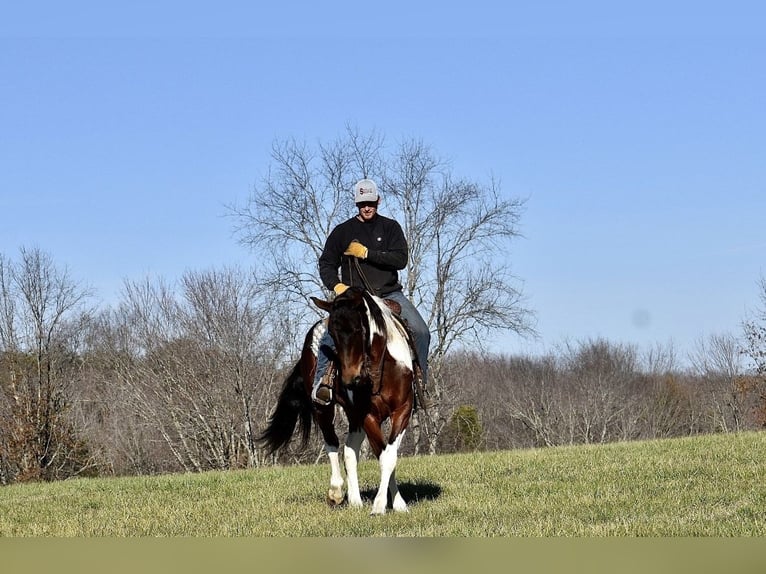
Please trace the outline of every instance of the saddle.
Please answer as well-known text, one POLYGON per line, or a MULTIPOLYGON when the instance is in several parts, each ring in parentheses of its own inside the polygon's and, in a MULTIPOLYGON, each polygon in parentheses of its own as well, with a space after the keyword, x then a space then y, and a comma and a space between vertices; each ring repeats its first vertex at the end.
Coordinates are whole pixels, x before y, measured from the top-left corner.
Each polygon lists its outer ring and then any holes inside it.
POLYGON ((396 316, 404 325, 404 321, 401 318, 401 305, 397 302, 391 299, 382 299, 387 306, 396 316))
POLYGON ((414 373, 413 383, 413 387, 415 394, 415 399, 414 410, 417 411, 419 406, 426 410, 431 404, 427 397, 427 391, 424 384, 423 375, 417 351, 414 345, 414 338, 408 324, 401 316, 401 305, 396 301, 389 299, 383 299, 385 303, 393 313, 396 319, 405 332, 412 356, 414 373))

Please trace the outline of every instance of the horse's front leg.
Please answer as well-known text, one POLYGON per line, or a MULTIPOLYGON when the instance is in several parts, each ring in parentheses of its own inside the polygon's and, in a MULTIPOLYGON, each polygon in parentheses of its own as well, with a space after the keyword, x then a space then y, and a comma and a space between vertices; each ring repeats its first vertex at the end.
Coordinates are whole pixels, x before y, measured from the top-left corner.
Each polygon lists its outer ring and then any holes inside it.
POLYGON ((363 506, 359 486, 357 468, 358 464, 360 448, 365 436, 364 430, 358 428, 357 430, 349 432, 344 449, 344 459, 346 470, 346 475, 348 486, 348 504, 353 507, 359 507, 363 506))
POLYGON ((387 503, 387 493, 392 487, 392 494, 394 502, 394 511, 407 511, 407 507, 398 491, 394 475, 398 457, 398 450, 404 435, 403 429, 388 444, 384 439, 378 422, 369 417, 365 422, 365 428, 372 449, 378 458, 380 469, 380 480, 379 487, 372 506, 371 515, 380 515, 385 514, 387 503), (393 479, 393 487, 390 485, 393 479))
POLYGON ((378 491, 374 500, 371 515, 377 515, 384 514, 386 509, 388 491, 392 493, 393 509, 399 512, 408 511, 406 504, 398 490, 395 478, 395 472, 398 456, 398 450, 404 434, 404 430, 393 441, 384 448, 379 457, 380 471, 380 485, 378 491))
POLYGON ((395 471, 393 471, 390 476, 388 490, 393 502, 393 510, 396 512, 409 512, 407 505, 399 491, 395 476, 395 471))
MULTIPOLYGON (((398 488, 395 474, 395 470, 398 454, 398 449, 410 420, 411 412, 411 405, 404 404, 402 408, 395 412, 392 417, 391 438, 394 438, 394 449, 387 454, 392 460, 389 464, 391 468, 391 472, 388 483, 388 490, 391 497, 393 509, 397 512, 409 512, 407 506, 398 488)), ((383 473, 383 462, 381 462, 381 473, 383 473)), ((384 483, 380 483, 382 488, 384 483)))
POLYGON ((331 468, 330 485, 327 496, 327 501, 328 505, 333 506, 339 505, 343 502, 344 496, 343 486, 344 482, 339 459, 339 440, 334 428, 334 407, 331 406, 326 408, 324 407, 314 411, 314 417, 323 436, 325 452, 327 453, 331 468))
POLYGON ((343 501, 344 497, 343 486, 343 479, 340 466, 339 458, 338 447, 325 443, 325 449, 329 459, 331 468, 330 486, 327 497, 327 503, 331 506, 340 505, 343 501))

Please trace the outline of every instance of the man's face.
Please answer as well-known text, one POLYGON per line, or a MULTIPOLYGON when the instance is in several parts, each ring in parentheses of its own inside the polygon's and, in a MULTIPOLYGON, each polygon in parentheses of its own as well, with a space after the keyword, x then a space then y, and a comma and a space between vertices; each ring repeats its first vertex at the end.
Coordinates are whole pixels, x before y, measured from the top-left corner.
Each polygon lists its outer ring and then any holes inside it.
POLYGON ((377 211, 378 203, 377 201, 372 201, 370 202, 361 202, 356 204, 359 211, 359 217, 364 221, 369 221, 373 218, 377 211))

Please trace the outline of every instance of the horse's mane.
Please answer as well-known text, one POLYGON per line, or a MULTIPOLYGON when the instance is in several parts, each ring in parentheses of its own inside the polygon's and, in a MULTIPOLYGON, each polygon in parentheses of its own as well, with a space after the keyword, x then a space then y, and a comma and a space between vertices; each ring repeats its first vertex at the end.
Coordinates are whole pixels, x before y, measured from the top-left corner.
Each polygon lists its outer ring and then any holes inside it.
POLYGON ((388 338, 388 327, 384 312, 387 312, 390 316, 390 312, 381 299, 371 295, 368 291, 364 290, 362 294, 365 301, 368 311, 378 330, 382 333, 385 338, 388 338))
POLYGON ((351 287, 335 299, 334 306, 336 310, 346 307, 350 310, 355 303, 361 298, 367 311, 368 318, 371 322, 370 327, 370 337, 376 332, 382 335, 390 352, 394 353, 400 360, 407 361, 410 357, 410 335, 401 320, 396 316, 383 299, 372 294, 360 287, 351 287))

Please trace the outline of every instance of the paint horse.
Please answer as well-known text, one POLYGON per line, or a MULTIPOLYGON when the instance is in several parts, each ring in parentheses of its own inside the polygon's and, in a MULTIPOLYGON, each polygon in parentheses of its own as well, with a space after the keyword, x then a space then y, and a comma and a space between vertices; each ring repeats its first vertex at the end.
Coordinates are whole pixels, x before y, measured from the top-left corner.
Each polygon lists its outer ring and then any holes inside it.
POLYGON ((380 484, 372 505, 371 515, 385 514, 389 492, 394 511, 408 511, 407 506, 398 489, 395 474, 399 447, 411 417, 415 401, 413 385, 416 365, 408 330, 383 300, 358 287, 352 287, 331 302, 312 297, 313 303, 330 314, 326 321, 319 321, 306 334, 301 357, 286 380, 267 428, 260 439, 272 453, 289 443, 297 426, 300 430, 304 448, 310 435, 312 416, 322 434, 331 467, 330 486, 327 499, 330 506, 343 503, 343 480, 339 457, 340 442, 334 426, 335 404, 320 407, 310 399, 316 364, 317 346, 325 328, 329 329, 336 347, 331 367, 336 369, 332 382, 334 401, 344 410, 348 423, 348 433, 343 450, 348 492, 348 504, 353 507, 362 507, 357 472, 360 448, 366 435, 380 466, 380 484), (384 436, 382 423, 391 418, 388 436, 384 436))

